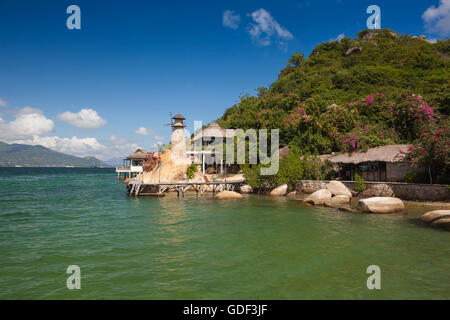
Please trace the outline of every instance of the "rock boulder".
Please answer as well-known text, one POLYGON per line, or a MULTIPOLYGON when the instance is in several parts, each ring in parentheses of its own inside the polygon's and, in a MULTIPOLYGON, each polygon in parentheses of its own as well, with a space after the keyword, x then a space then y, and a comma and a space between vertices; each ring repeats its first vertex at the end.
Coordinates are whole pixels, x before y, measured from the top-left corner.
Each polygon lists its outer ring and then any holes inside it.
POLYGON ((236 192, 232 191, 222 191, 215 195, 216 200, 217 199, 223 200, 236 199, 242 199, 243 197, 242 195, 236 192))
POLYGON ((450 230, 450 217, 445 217, 447 218, 441 218, 434 221, 430 224, 433 226, 448 229, 446 230, 450 230))
POLYGON ((288 188, 286 184, 281 186, 280 186, 272 190, 269 194, 271 196, 285 196, 287 194, 287 190, 288 188))
POLYGON ((421 216, 420 220, 421 220, 425 222, 430 223, 435 220, 443 218, 450 218, 450 210, 436 210, 428 212, 422 216, 421 216))
POLYGON ((249 185, 243 185, 242 187, 241 185, 240 191, 241 193, 248 194, 253 192, 253 188, 249 185))
POLYGON ((330 191, 326 189, 321 189, 317 191, 316 191, 310 195, 306 198, 304 200, 305 203, 309 203, 315 205, 323 205, 325 202, 326 201, 331 199, 332 195, 330 191))
POLYGON ((344 195, 350 198, 352 197, 352 193, 349 190, 342 182, 338 181, 331 181, 327 186, 327 190, 329 190, 332 194, 336 196, 340 195, 344 195))
POLYGON ((353 54, 359 53, 363 50, 362 49, 361 47, 353 47, 349 49, 348 49, 345 54, 345 56, 349 56, 353 54))
POLYGON ((450 230, 450 210, 436 210, 425 213, 420 219, 422 221, 430 224, 431 226, 443 228, 450 230))
POLYGON ((337 208, 335 207, 339 207, 345 204, 349 204, 350 200, 350 199, 348 196, 344 195, 339 195, 334 197, 333 197, 330 199, 325 201, 325 206, 337 208))
POLYGON ((379 213, 389 213, 403 211, 404 207, 402 200, 392 197, 371 197, 371 198, 359 200, 357 204, 357 209, 362 212, 379 213))
POLYGON ((386 184, 378 184, 374 185, 362 192, 362 196, 365 197, 392 197, 395 195, 394 192, 391 187, 386 184))

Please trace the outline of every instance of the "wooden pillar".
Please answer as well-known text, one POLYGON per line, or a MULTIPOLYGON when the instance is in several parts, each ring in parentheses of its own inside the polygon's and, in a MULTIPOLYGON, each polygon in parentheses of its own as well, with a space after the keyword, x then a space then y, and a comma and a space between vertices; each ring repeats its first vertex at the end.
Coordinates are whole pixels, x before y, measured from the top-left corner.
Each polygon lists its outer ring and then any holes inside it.
POLYGON ((205 174, 205 157, 203 152, 202 155, 202 173, 205 174))

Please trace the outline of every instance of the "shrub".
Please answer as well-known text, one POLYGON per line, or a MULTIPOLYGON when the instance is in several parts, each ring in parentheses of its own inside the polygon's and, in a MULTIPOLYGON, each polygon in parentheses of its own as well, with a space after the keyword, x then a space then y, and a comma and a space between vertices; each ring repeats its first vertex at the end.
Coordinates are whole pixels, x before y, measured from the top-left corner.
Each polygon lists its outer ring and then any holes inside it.
POLYGON ((366 186, 363 178, 357 173, 356 172, 355 177, 356 184, 355 189, 356 191, 361 192, 365 190, 366 190, 366 186))
POLYGON ((189 166, 186 172, 186 175, 188 179, 193 179, 195 176, 198 169, 197 165, 193 163, 193 164, 190 165, 190 168, 189 166))
POLYGON ((415 172, 411 172, 407 173, 404 177, 404 181, 407 183, 412 183, 416 182, 417 178, 417 173, 415 172))

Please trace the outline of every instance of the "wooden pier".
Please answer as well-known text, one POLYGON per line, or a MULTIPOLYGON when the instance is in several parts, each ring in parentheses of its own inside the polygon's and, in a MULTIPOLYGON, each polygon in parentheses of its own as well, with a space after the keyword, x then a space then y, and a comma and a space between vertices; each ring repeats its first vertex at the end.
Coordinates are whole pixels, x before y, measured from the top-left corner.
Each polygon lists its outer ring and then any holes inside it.
POLYGON ((241 186, 244 184, 244 180, 227 181, 205 182, 185 182, 169 183, 145 184, 139 180, 131 180, 127 185, 127 194, 130 196, 155 196, 160 197, 164 196, 164 193, 171 190, 176 191, 178 197, 184 197, 185 192, 191 190, 196 192, 197 196, 207 191, 212 191, 213 197, 218 190, 223 191, 225 190, 230 191, 239 191, 241 186))

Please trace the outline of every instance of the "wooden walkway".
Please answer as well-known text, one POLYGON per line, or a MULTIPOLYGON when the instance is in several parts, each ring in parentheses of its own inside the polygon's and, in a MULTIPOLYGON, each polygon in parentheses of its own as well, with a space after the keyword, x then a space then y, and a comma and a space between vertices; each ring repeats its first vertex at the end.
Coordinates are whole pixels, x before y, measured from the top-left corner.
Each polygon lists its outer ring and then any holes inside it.
POLYGON ((214 197, 215 192, 220 190, 221 191, 225 190, 232 191, 239 191, 240 187, 243 185, 245 180, 226 181, 208 182, 189 182, 167 183, 149 184, 145 184, 138 180, 131 180, 127 185, 127 194, 130 196, 155 196, 162 197, 166 191, 173 190, 177 192, 177 196, 179 197, 181 192, 182 197, 184 197, 185 192, 191 190, 196 191, 197 196, 208 190, 212 191, 214 197))

